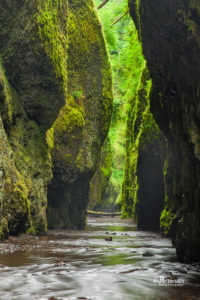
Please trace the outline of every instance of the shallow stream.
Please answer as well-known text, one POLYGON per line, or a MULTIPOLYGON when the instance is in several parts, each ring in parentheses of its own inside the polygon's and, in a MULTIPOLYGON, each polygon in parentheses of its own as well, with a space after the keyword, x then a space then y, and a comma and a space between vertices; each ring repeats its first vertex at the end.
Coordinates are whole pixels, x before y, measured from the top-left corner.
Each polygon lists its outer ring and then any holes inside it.
POLYGON ((120 300, 187 300, 200 299, 200 268, 196 265, 188 265, 177 262, 175 251, 169 239, 163 238, 159 233, 137 231, 134 225, 116 218, 90 218, 86 227, 83 231, 62 230, 49 231, 45 237, 36 237, 22 236, 17 238, 13 237, 4 243, 0 244, 0 300, 44 299, 59 300, 63 299, 120 300))

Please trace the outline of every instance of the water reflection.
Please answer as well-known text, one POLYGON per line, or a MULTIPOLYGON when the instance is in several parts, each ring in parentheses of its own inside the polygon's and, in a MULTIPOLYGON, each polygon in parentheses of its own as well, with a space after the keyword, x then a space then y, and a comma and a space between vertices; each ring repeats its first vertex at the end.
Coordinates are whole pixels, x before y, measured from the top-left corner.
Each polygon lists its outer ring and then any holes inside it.
POLYGON ((49 232, 47 236, 38 238, 30 237, 13 238, 8 242, 0 245, 0 299, 4 300, 11 299, 17 300, 30 299, 66 299, 123 300, 151 300, 200 299, 200 279, 198 266, 182 264, 176 261, 175 251, 171 244, 171 241, 162 237, 158 234, 137 231, 134 226, 114 218, 109 219, 90 219, 85 230, 81 231, 68 231, 62 230, 49 232), (174 283, 178 280, 183 280, 184 284, 176 287, 174 283), (171 279, 171 284, 159 284, 160 277, 164 281, 160 283, 168 283, 171 279), (142 256, 149 251, 153 256, 142 256), (112 237, 112 241, 108 241, 108 237, 112 237))

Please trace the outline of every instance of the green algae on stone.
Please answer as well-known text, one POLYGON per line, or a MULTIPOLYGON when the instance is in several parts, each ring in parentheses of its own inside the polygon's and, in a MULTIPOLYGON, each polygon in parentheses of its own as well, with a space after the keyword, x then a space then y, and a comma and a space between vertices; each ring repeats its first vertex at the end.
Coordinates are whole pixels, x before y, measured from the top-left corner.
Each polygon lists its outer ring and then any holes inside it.
MULTIPOLYGON (((128 9, 126 0, 119 3, 114 0, 110 0, 106 5, 105 9, 100 9, 97 11, 100 18, 109 49, 112 69, 113 81, 113 92, 114 96, 113 105, 113 111, 111 124, 108 135, 110 140, 113 158, 112 167, 112 173, 103 198, 98 201, 102 200, 102 206, 97 206, 103 210, 103 203, 106 205, 107 209, 121 209, 121 189, 124 173, 126 134, 126 123, 129 116, 129 103, 133 97, 140 75, 144 63, 144 59, 142 54, 141 45, 138 41, 138 36, 137 31, 129 15, 127 15, 112 27, 110 26, 117 17, 128 9)), ((99 194, 100 187, 96 184, 97 191, 96 195, 99 194)), ((97 7, 101 2, 100 0, 96 0, 95 3, 97 7)), ((101 177, 98 171, 98 175, 95 180, 101 177)), ((104 190, 103 185, 101 190, 104 190)))

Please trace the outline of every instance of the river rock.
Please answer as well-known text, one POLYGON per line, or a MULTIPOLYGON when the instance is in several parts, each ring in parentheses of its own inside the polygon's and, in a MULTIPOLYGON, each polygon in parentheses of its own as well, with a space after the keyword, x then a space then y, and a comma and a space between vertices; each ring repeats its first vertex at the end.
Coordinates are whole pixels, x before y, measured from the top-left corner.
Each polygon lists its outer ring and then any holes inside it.
POLYGON ((144 254, 143 252, 143 257, 150 257, 155 256, 153 253, 149 252, 145 252, 144 254))
POLYGON ((108 237, 107 238, 106 236, 105 241, 112 241, 112 236, 108 237))

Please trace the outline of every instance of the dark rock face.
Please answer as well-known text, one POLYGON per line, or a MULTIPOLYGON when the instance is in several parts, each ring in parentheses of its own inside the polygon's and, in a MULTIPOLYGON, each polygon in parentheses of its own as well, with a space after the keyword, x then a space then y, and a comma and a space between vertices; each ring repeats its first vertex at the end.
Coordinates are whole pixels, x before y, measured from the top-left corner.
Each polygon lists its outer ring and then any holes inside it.
POLYGON ((159 231, 160 227, 160 217, 162 210, 164 206, 164 187, 162 170, 161 153, 159 150, 160 146, 158 141, 155 140, 153 144, 151 144, 149 148, 148 145, 145 150, 139 152, 137 167, 137 173, 139 186, 137 194, 137 200, 135 210, 136 217, 137 219, 138 229, 141 230, 159 231))
POLYGON ((200 136, 199 131, 200 117, 200 5, 198 0, 191 1, 173 0, 174 1, 146 0, 135 1, 129 0, 132 16, 136 23, 139 32, 143 47, 143 51, 146 59, 152 80, 151 110, 158 125, 166 137, 166 158, 164 166, 165 194, 166 206, 161 218, 161 227, 167 233, 171 232, 178 256, 181 260, 190 261, 200 261, 200 203, 199 199, 200 191, 200 136))
POLYGON ((68 94, 66 103, 53 126, 54 132, 53 167, 53 180, 48 189, 48 197, 49 201, 48 214, 48 222, 50 228, 79 228, 83 226, 85 222, 85 216, 87 204, 89 201, 89 191, 90 181, 96 169, 98 161, 100 157, 100 152, 110 124, 112 105, 112 78, 106 49, 99 21, 95 13, 92 1, 85 1, 74 0, 69 2, 68 21, 68 94))

